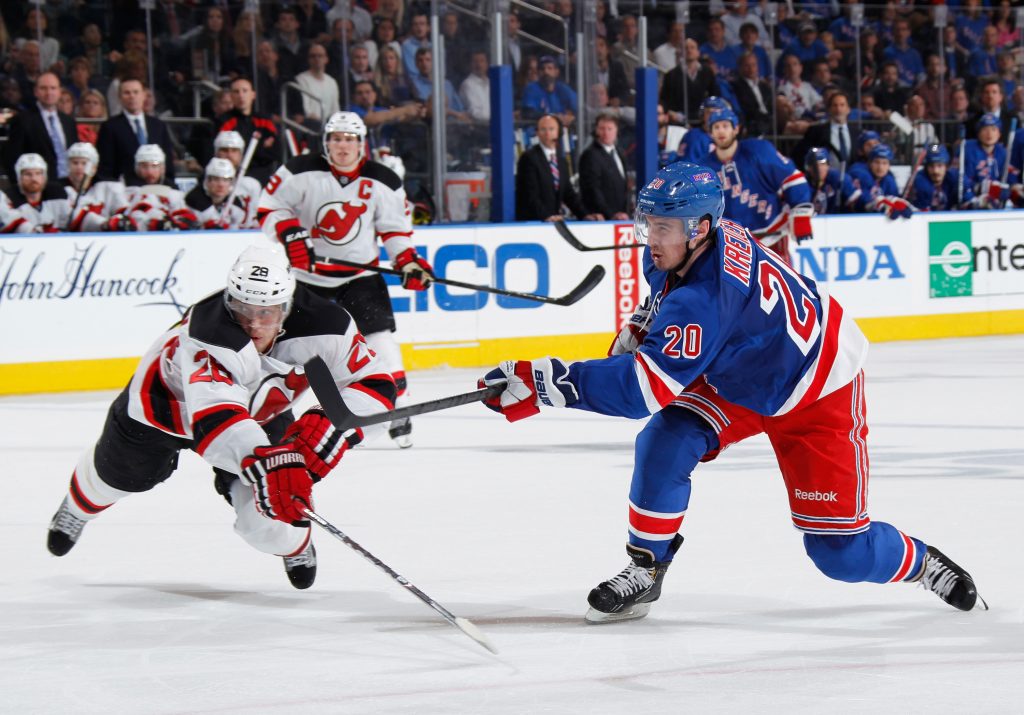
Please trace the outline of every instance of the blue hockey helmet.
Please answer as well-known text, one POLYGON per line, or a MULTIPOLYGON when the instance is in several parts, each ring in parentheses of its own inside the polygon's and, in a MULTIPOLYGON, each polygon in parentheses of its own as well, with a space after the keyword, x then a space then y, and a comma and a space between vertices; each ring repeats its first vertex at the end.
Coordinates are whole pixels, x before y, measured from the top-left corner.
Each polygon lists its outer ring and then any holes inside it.
POLYGON ((648 234, 647 221, 648 216, 682 219, 686 235, 692 237, 703 217, 709 217, 711 226, 716 226, 724 214, 724 193, 717 173, 707 167, 687 162, 675 162, 658 171, 648 184, 639 192, 635 217, 635 229, 638 240, 646 243, 648 234))
POLYGON ((871 161, 877 159, 885 159, 891 161, 893 160, 894 156, 893 150, 888 145, 883 143, 884 144, 879 144, 872 148, 868 154, 868 160, 871 161))
POLYGON ((827 149, 820 147, 812 147, 807 152, 804 158, 804 165, 808 166, 812 164, 828 163, 829 158, 827 149))
POLYGON ((702 116, 706 110, 715 110, 732 109, 731 104, 722 97, 711 95, 703 100, 699 108, 702 116))
POLYGON ((858 134, 857 141, 857 145, 858 149, 862 149, 867 142, 872 141, 881 141, 881 138, 878 132, 871 130, 863 130, 858 134))
POLYGON ((948 164, 950 161, 950 154, 944 145, 940 144, 933 144, 928 146, 925 157, 924 163, 927 165, 938 163, 948 164))
POLYGON ((738 127, 740 123, 738 116, 730 109, 719 109, 712 113, 708 121, 708 128, 713 127, 714 124, 721 121, 730 121, 734 127, 738 127))
POLYGON ((990 126, 1001 127, 999 118, 994 113, 984 113, 979 119, 977 123, 977 129, 979 132, 982 128, 990 126))

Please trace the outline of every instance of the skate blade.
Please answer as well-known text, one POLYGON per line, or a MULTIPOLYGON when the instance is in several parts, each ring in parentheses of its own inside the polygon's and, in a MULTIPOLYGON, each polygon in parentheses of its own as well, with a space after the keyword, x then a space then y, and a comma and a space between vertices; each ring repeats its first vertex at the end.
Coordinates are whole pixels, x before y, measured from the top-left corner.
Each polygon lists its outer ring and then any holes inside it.
POLYGON ((410 448, 413 444, 412 440, 411 435, 406 434, 392 437, 393 442, 401 449, 405 449, 410 448))
POLYGON ((645 617, 650 611, 651 604, 647 603, 638 603, 631 607, 630 609, 615 613, 607 613, 599 611, 591 607, 585 615, 585 622, 592 624, 600 624, 639 619, 645 617))

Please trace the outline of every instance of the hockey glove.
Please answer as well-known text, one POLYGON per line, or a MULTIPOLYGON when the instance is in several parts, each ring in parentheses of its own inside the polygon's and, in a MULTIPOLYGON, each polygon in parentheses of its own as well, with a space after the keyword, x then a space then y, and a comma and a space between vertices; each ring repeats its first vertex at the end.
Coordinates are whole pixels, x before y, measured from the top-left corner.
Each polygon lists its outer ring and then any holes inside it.
POLYGON ((257 510, 264 516, 296 526, 309 526, 300 508, 310 505, 313 481, 306 468, 302 455, 289 445, 256 447, 253 454, 243 459, 240 479, 252 487, 257 510))
POLYGON ((608 357, 627 353, 634 353, 643 342, 647 335, 647 329, 650 319, 650 296, 642 304, 638 305, 634 313, 626 324, 624 324, 614 339, 608 351, 608 357))
POLYGON ((1015 208, 1019 208, 1024 207, 1024 184, 1013 184, 1009 190, 1009 198, 1015 208))
POLYGON ((510 423, 538 413, 541 404, 553 407, 565 407, 576 403, 579 398, 576 389, 568 379, 568 366, 560 360, 553 357, 529 361, 504 361, 478 381, 478 386, 483 387, 505 383, 505 389, 498 397, 485 400, 484 404, 489 408, 504 415, 510 423))
POLYGON ((115 214, 107 220, 106 230, 111 231, 133 231, 137 230, 137 226, 134 220, 129 216, 125 214, 115 214))
POLYGON ((308 410, 297 420, 289 426, 284 435, 283 443, 289 444, 301 454, 315 483, 326 477, 338 464, 346 450, 360 443, 363 438, 362 430, 354 429, 344 434, 335 428, 318 404, 308 410))
POLYGON ((982 182, 978 193, 979 205, 984 208, 995 209, 1001 209, 1007 200, 1011 199, 1010 192, 1010 187, 1006 184, 997 180, 986 179, 982 182))
POLYGON ((896 196, 880 196, 876 201, 875 206, 878 211, 885 214, 890 220, 895 220, 898 218, 910 218, 914 210, 912 205, 903 198, 896 196))
POLYGON ((177 230, 196 230, 200 228, 200 224, 195 214, 189 209, 178 209, 169 213, 168 219, 172 227, 177 230))
POLYGON ((801 243, 807 240, 813 239, 813 234, 811 218, 814 214, 813 204, 807 203, 795 205, 791 210, 790 221, 790 229, 797 242, 801 243))
POLYGON ((394 267, 402 272, 401 280, 403 288, 418 291, 422 291, 429 287, 434 277, 433 270, 430 264, 424 259, 416 254, 415 249, 410 248, 398 254, 393 261, 394 267))
POLYGON ((299 226, 292 226, 279 232, 279 238, 285 246, 290 264, 296 268, 308 272, 312 272, 314 263, 316 258, 312 241, 307 230, 299 226))

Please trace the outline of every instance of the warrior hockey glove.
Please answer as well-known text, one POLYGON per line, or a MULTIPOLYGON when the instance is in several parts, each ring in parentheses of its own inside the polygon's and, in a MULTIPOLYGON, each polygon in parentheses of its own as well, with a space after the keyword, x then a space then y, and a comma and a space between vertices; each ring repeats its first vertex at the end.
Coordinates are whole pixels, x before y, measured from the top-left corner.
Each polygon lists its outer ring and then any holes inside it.
POLYGON ((504 415, 510 423, 538 413, 541 404, 553 407, 565 407, 576 403, 579 399, 577 391, 568 379, 568 367, 560 360, 553 357, 530 361, 505 361, 478 381, 478 386, 483 387, 505 383, 505 389, 498 397, 485 400, 484 404, 489 408, 504 415))
POLYGON ((643 342, 647 335, 647 329, 650 319, 650 296, 642 304, 637 306, 636 310, 627 323, 623 326, 615 337, 608 351, 608 357, 627 353, 634 353, 643 342))
POLYGON ((314 247, 308 231, 300 226, 290 226, 279 233, 279 238, 285 246, 290 264, 294 267, 303 271, 312 272, 315 259, 314 247))
POLYGON ((252 487, 257 510, 264 516, 297 526, 309 526, 301 510, 303 505, 310 506, 313 481, 306 468, 302 455, 289 445, 256 447, 253 454, 242 460, 241 480, 252 487))
POLYGON ((346 450, 360 443, 364 437, 360 429, 353 429, 344 434, 335 428, 319 405, 315 405, 304 413, 300 418, 290 425, 284 435, 283 442, 290 445, 302 455, 315 483, 326 477, 338 464, 346 450))
POLYGON ((399 254, 393 261, 394 267, 402 272, 402 287, 410 290, 421 291, 429 287, 434 277, 433 270, 430 264, 424 259, 416 254, 415 249, 409 248, 399 254))
POLYGON ((814 214, 813 204, 805 203, 794 206, 791 211, 790 220, 790 226, 791 232, 798 243, 808 240, 813 239, 813 234, 811 218, 814 214))

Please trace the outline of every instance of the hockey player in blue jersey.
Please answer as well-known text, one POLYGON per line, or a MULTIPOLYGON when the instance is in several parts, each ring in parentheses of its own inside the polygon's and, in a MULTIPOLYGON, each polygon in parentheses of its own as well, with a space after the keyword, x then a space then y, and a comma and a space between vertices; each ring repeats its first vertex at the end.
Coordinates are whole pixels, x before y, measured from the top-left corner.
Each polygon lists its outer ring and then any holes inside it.
POLYGON ((763 431, 770 438, 786 485, 793 524, 802 534, 807 555, 826 576, 845 582, 919 582, 959 610, 986 607, 968 573, 931 545, 869 517, 867 431, 863 369, 868 341, 842 307, 814 281, 793 271, 774 253, 759 246, 742 225, 722 218, 725 200, 719 178, 705 167, 681 162, 660 170, 639 194, 635 222, 636 237, 645 242, 644 265, 652 296, 617 335, 607 358, 569 363, 553 358, 504 362, 481 379, 481 385, 505 384, 502 394, 486 403, 512 422, 539 413, 541 406, 564 407, 638 419, 653 415, 636 439, 634 472, 629 494, 628 563, 621 573, 595 587, 589 594, 588 622, 599 623, 643 617, 660 595, 666 571, 684 539, 678 532, 688 507, 692 470, 734 443, 763 431))
POLYGON ((890 170, 893 152, 887 144, 878 144, 869 151, 866 169, 855 167, 851 169, 851 178, 854 184, 861 192, 860 201, 861 210, 869 212, 879 212, 894 220, 898 218, 910 218, 913 212, 913 206, 906 200, 902 198, 895 178, 890 170))
POLYGON ((711 116, 716 112, 722 110, 731 110, 731 104, 726 100, 717 96, 709 96, 702 103, 700 107, 701 127, 690 127, 679 146, 677 160, 700 163, 713 148, 714 144, 708 132, 710 128, 708 123, 711 116))
POLYGON ((925 211, 946 211, 968 208, 975 202, 970 186, 963 186, 962 201, 958 201, 959 187, 957 168, 949 168, 950 156, 945 146, 940 144, 934 144, 927 147, 923 169, 914 176, 909 199, 917 209, 925 211))
POLYGON ((999 118, 995 114, 987 113, 981 116, 977 123, 977 139, 966 140, 964 152, 964 186, 970 186, 976 198, 976 204, 981 208, 1002 208, 1006 199, 1010 198, 1006 186, 1000 183, 1001 178, 1007 159, 1006 147, 1000 143, 1001 127, 999 118))
POLYGON ((829 154, 827 148, 813 147, 807 151, 804 161, 804 172, 812 193, 812 204, 817 215, 848 213, 855 210, 859 202, 861 192, 854 184, 848 173, 829 166, 829 154))
POLYGON ((789 240, 791 236, 799 242, 813 238, 811 219, 813 212, 811 191, 804 175, 790 159, 780 154, 769 141, 758 139, 739 140, 740 124, 737 115, 730 110, 719 110, 712 114, 709 121, 715 148, 699 162, 718 172, 725 192, 725 215, 748 228, 758 240, 789 261, 789 240))
POLYGON ((868 155, 873 148, 882 142, 879 133, 872 130, 862 130, 858 135, 855 143, 856 149, 855 160, 847 168, 847 174, 856 171, 867 171, 867 159, 868 155))

